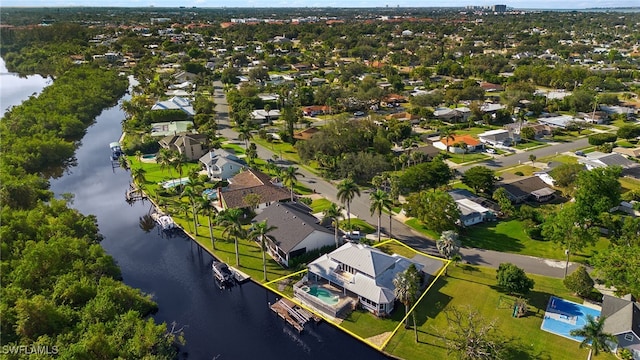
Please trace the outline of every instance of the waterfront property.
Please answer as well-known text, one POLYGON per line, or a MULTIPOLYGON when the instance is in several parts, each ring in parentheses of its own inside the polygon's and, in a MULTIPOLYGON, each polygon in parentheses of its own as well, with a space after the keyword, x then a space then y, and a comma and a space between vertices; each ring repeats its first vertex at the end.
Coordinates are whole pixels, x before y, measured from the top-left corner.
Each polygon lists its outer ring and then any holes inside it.
MULTIPOLYGON (((378 249, 362 244, 357 244, 349 242, 330 253, 320 257, 309 264, 307 279, 300 284, 298 288, 294 289, 296 296, 301 297, 316 306, 323 309, 330 305, 322 292, 318 294, 319 288, 326 286, 338 290, 330 296, 341 294, 337 298, 350 297, 365 309, 378 316, 387 316, 394 310, 395 299, 393 280, 397 274, 406 270, 413 263, 421 272, 425 265, 411 260, 397 254, 389 255, 378 249), (315 294, 311 293, 315 288, 315 294)), ((343 309, 339 308, 337 312, 339 314, 343 309)))
POLYGON ((229 179, 229 186, 218 190, 218 200, 214 204, 219 211, 230 208, 248 208, 254 205, 246 203, 247 195, 253 194, 257 197, 258 201, 257 205, 251 210, 258 213, 274 202, 286 201, 290 199, 290 192, 278 185, 266 174, 254 169, 246 169, 229 179))
POLYGON ((595 319, 601 315, 601 311, 593 308, 582 305, 566 300, 552 296, 549 301, 541 327, 542 330, 579 342, 583 341, 583 338, 570 335, 571 330, 581 329, 587 322, 587 315, 592 315, 595 319))
POLYGON ((255 222, 267 221, 270 226, 277 227, 269 233, 266 240, 268 253, 280 264, 288 267, 291 260, 296 257, 305 254, 306 252, 335 244, 335 240, 334 231, 326 228, 319 224, 319 219, 315 218, 304 204, 275 202, 265 209, 252 220, 255 222))
POLYGON ((246 167, 243 161, 238 158, 235 154, 223 149, 215 149, 204 154, 198 161, 203 164, 210 179, 226 180, 237 174, 238 172, 246 167))
POLYGON ((618 348, 625 348, 632 352, 634 360, 640 360, 640 304, 630 295, 620 298, 608 295, 604 295, 602 307, 602 316, 606 317, 604 327, 604 331, 613 335, 618 339, 617 344, 614 345, 614 350, 618 348))
POLYGON ((166 136, 159 141, 160 146, 166 149, 175 151, 183 155, 186 159, 190 161, 198 159, 206 153, 208 137, 206 134, 188 133, 181 133, 179 134, 171 134, 166 136))

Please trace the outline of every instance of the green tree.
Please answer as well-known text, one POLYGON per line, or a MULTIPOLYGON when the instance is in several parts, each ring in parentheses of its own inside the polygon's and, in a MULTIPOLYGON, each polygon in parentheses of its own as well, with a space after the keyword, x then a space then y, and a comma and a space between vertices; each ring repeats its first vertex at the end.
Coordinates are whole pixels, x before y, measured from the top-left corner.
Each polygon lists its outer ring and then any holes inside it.
POLYGON ((253 139, 252 128, 246 125, 242 125, 237 129, 238 135, 238 139, 245 142, 245 149, 248 149, 248 142, 253 139))
POLYGON ((146 170, 141 167, 131 168, 131 173, 133 181, 139 185, 141 187, 143 187, 146 182, 146 170))
POLYGON ((500 187, 495 191, 492 196, 493 200, 497 201, 501 211, 505 216, 509 217, 515 213, 515 208, 512 203, 508 196, 507 192, 504 188, 500 187))
POLYGON ((268 225, 267 220, 253 224, 253 228, 249 236, 257 239, 260 243, 261 253, 262 251, 263 270, 264 276, 263 281, 266 282, 267 280, 266 257, 266 242, 265 238, 269 232, 277 229, 277 227, 268 225))
POLYGON ((525 271, 511 263, 501 263, 498 268, 496 277, 498 285, 509 293, 527 294, 534 286, 534 280, 526 276, 525 271))
POLYGON ((575 203, 577 215, 582 218, 588 223, 596 220, 602 212, 607 212, 612 208, 620 204, 621 194, 621 185, 618 179, 621 173, 621 167, 607 167, 594 169, 590 171, 583 171, 579 173, 576 180, 575 203))
POLYGON ((444 191, 437 190, 433 191, 423 191, 409 196, 405 205, 405 209, 408 215, 420 219, 428 228, 438 232, 456 229, 460 218, 460 210, 451 195, 444 191))
POLYGON ((573 192, 572 188, 577 178, 578 174, 584 170, 584 166, 581 164, 563 164, 551 170, 550 174, 554 181, 554 185, 568 189, 571 189, 571 191, 567 191, 569 194, 573 192))
POLYGON ((537 158, 536 155, 532 154, 529 155, 529 160, 531 161, 532 165, 533 166, 537 158))
POLYGON ((351 217, 350 206, 351 202, 356 196, 360 196, 360 188, 351 178, 347 178, 340 182, 337 187, 337 199, 346 205, 347 209, 348 225, 348 229, 351 230, 351 217))
POLYGON ((602 316, 596 319, 591 315, 587 313, 587 323, 580 329, 575 329, 570 331, 570 336, 575 336, 584 337, 584 340, 580 344, 580 348, 591 345, 587 359, 591 359, 592 355, 597 356, 602 351, 607 352, 611 350, 609 343, 617 343, 617 338, 610 334, 604 332, 604 326, 606 317, 602 316))
POLYGON ((298 168, 297 168, 293 166, 288 166, 284 171, 282 175, 283 184, 291 189, 290 190, 291 200, 293 203, 294 199, 294 194, 293 189, 297 181, 297 176, 302 175, 299 171, 298 173, 298 168))
POLYGON ((212 248, 214 250, 216 250, 215 243, 213 228, 213 217, 217 212, 215 207, 212 202, 208 197, 209 196, 204 195, 204 196, 198 199, 198 208, 200 212, 207 216, 209 232, 212 248))
POLYGON ((195 185, 190 183, 185 186, 182 192, 182 197, 187 197, 192 211, 194 226, 194 233, 197 238, 198 234, 198 222, 197 218, 198 208, 198 199, 201 197, 195 185))
POLYGON ((472 188, 477 195, 481 191, 485 193, 491 193, 495 182, 495 175, 494 171, 484 166, 474 166, 468 170, 464 173, 462 179, 462 183, 472 188))
POLYGON ((531 127, 525 127, 521 129, 520 134, 523 139, 530 140, 534 140, 536 135, 535 130, 531 127))
POLYGON ((370 211, 371 215, 377 214, 377 227, 378 243, 381 239, 381 218, 383 210, 391 211, 392 203, 387 192, 378 188, 376 191, 370 194, 370 211))
POLYGON ((592 257, 591 262, 598 277, 604 280, 605 285, 615 287, 617 295, 624 295, 630 293, 636 297, 640 297, 640 277, 637 276, 637 271, 640 267, 640 253, 637 247, 631 246, 613 246, 605 251, 599 252, 592 257))
POLYGON ((457 231, 447 230, 448 231, 443 231, 440 237, 436 242, 436 246, 440 254, 447 259, 451 259, 455 255, 459 253, 460 247, 461 245, 457 231))
POLYGON ((339 226, 339 219, 343 217, 343 208, 338 206, 334 203, 330 203, 332 204, 326 209, 325 209, 323 213, 325 218, 331 219, 331 223, 334 228, 334 238, 336 246, 336 250, 339 246, 338 230, 339 226))
POLYGON ((622 126, 618 128, 617 135, 617 137, 629 140, 637 137, 640 136, 640 126, 634 125, 622 125, 622 126))
MULTIPOLYGON (((394 294, 397 300, 404 304, 405 308, 405 314, 408 315, 410 305, 416 301, 420 291, 420 276, 415 264, 412 263, 405 271, 397 273, 393 280, 394 288, 394 294)), ((405 317, 405 327, 408 327, 408 316, 405 317)), ((414 318, 414 327, 416 327, 415 320, 414 318)))
POLYGON ((238 237, 244 237, 246 233, 241 223, 241 218, 243 213, 241 209, 233 208, 223 210, 223 211, 218 214, 217 221, 218 225, 224 226, 223 235, 228 237, 226 238, 233 236, 234 240, 235 253, 236 257, 236 265, 240 267, 240 262, 238 244, 238 237))
POLYGON ((584 266, 580 266, 576 271, 569 275, 564 278, 563 283, 565 287, 581 297, 585 297, 589 295, 593 289, 594 284, 593 280, 587 272, 586 268, 584 266))

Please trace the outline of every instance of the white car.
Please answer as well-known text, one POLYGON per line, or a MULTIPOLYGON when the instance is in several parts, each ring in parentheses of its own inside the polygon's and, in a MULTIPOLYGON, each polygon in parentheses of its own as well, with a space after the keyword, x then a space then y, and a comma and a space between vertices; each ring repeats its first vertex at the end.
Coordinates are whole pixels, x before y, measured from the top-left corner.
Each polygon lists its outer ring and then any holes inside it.
POLYGON ((487 147, 486 152, 490 154, 494 154, 497 152, 492 148, 488 148, 487 147))

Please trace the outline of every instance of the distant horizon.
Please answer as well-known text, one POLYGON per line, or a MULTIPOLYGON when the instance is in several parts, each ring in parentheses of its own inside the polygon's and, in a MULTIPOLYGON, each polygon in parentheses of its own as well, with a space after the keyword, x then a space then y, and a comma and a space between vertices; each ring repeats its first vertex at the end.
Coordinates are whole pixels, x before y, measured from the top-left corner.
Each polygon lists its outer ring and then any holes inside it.
POLYGON ((480 2, 465 0, 452 0, 445 6, 439 6, 435 4, 425 4, 417 7, 411 0, 398 0, 394 1, 378 0, 354 0, 344 1, 330 0, 326 1, 318 0, 277 0, 270 2, 268 6, 257 0, 218 1, 196 0, 188 0, 181 2, 166 0, 115 0, 106 5, 103 1, 93 0, 28 0, 24 1, 18 0, 3 0, 0 8, 69 8, 76 7, 99 8, 198 8, 206 9, 243 8, 263 9, 312 8, 330 9, 335 8, 424 8, 463 8, 467 6, 476 6, 483 7, 495 5, 506 5, 508 9, 525 10, 579 10, 602 9, 617 9, 640 8, 637 0, 568 0, 561 2, 554 0, 540 0, 533 4, 527 0, 498 1, 488 2, 484 0, 480 2))

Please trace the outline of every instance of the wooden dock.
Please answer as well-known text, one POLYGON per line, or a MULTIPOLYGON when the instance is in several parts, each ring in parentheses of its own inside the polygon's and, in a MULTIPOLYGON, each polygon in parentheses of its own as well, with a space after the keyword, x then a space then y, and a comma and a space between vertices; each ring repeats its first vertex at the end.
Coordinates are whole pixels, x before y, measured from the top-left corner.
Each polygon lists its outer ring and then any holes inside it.
POLYGON ((249 280, 250 278, 250 276, 234 267, 229 266, 229 267, 233 273, 236 280, 239 284, 241 284, 249 280))
POLYGON ((145 193, 138 188, 135 184, 131 183, 130 184, 129 188, 125 193, 125 198, 127 202, 130 202, 139 200, 143 200, 147 199, 147 197, 145 193))
POLYGON ((300 307, 291 301, 287 299, 282 298, 275 303, 270 305, 271 310, 284 320, 299 332, 303 332, 305 324, 311 320, 318 321, 318 318, 308 311, 300 307))

